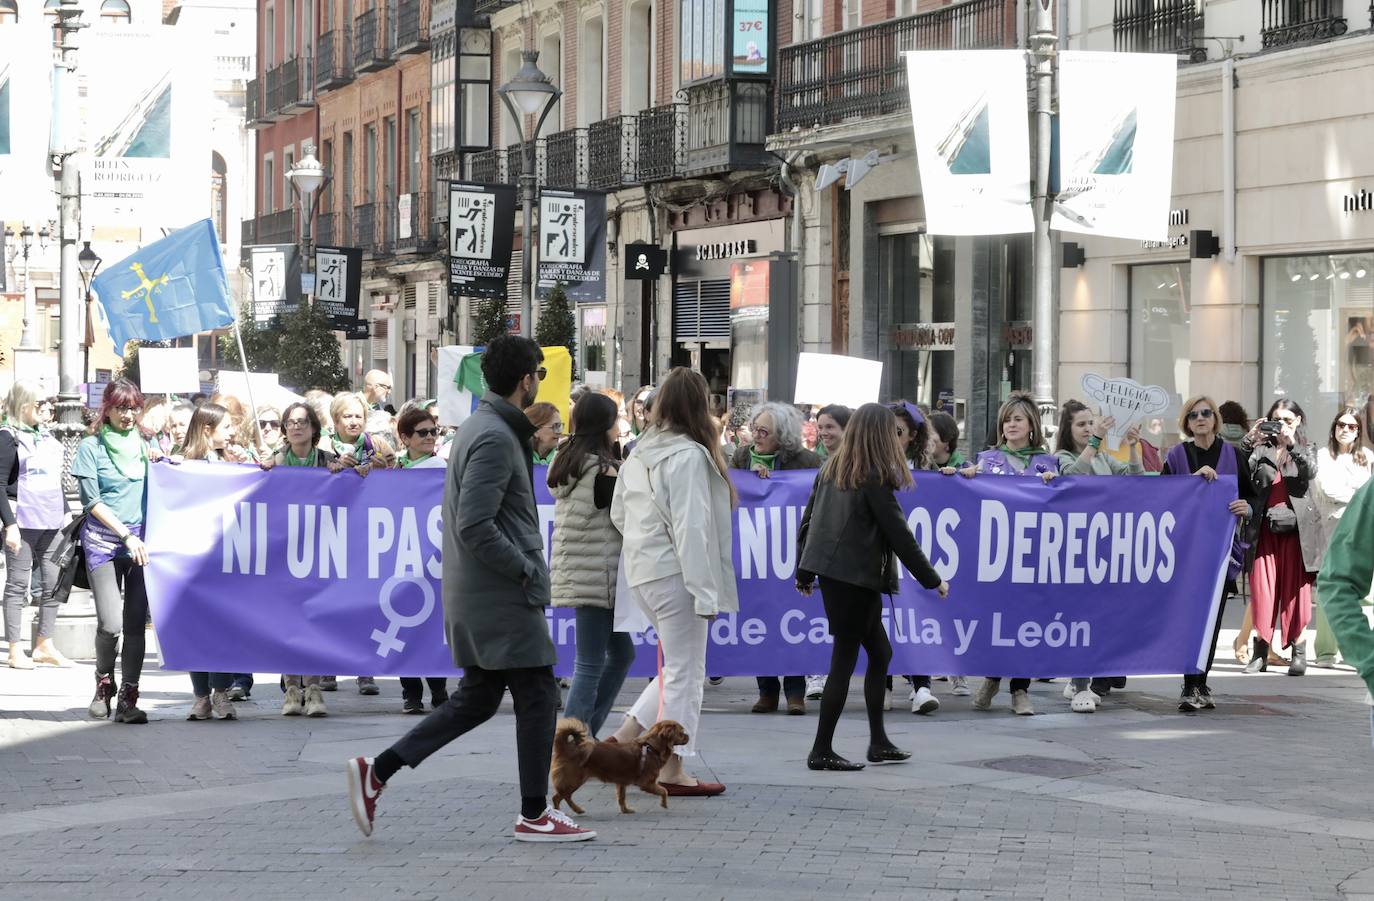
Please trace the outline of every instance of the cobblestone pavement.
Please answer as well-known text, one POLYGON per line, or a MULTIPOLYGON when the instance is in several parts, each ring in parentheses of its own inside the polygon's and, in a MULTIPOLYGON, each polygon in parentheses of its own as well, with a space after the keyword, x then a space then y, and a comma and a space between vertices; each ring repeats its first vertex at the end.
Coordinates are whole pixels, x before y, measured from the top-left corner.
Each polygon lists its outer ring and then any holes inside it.
MULTIPOLYGON (((719 799, 675 799, 664 812, 643 798, 634 817, 616 814, 611 788, 587 791, 583 822, 601 833, 593 843, 556 847, 521 845, 508 838, 517 805, 511 709, 388 786, 373 838, 360 837, 345 807, 342 761, 358 753, 375 754, 418 720, 400 714, 399 684, 381 679, 382 697, 365 698, 342 678, 325 720, 282 719, 276 677, 263 677, 235 723, 188 723, 189 683, 184 674, 149 671, 142 683, 153 722, 141 728, 86 719, 93 669, 0 671, 0 769, 8 787, 0 806, 5 898, 194 899, 553 898, 558 899, 1053 898, 1374 897, 1374 785, 1368 777, 1372 745, 1363 689, 1351 670, 1312 670, 1300 680, 1277 673, 1247 677, 1223 662, 1213 678, 1220 709, 1186 716, 1175 712, 1176 678, 1134 679, 1092 716, 1071 714, 1061 695, 1063 681, 1035 685, 1036 718, 1012 717, 1002 694, 993 713, 977 713, 937 681, 943 708, 933 717, 912 717, 899 696, 888 725, 894 738, 917 754, 912 763, 849 774, 811 773, 804 766, 815 717, 751 716, 752 679, 732 679, 708 689, 698 772, 730 786, 719 799)), ((860 755, 865 739, 857 681, 836 747, 860 755)), ((643 683, 632 679, 622 701, 643 683)))

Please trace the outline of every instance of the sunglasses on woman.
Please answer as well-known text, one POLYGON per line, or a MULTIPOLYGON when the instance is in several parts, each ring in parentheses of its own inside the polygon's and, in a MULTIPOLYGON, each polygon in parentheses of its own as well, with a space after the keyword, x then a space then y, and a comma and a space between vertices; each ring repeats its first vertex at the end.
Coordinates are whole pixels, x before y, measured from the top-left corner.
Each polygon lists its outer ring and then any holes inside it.
POLYGON ((1190 411, 1187 415, 1188 420, 1210 419, 1215 415, 1213 410, 1205 408, 1190 411))
POLYGON ((1338 421, 1336 426, 1337 430, 1359 431, 1359 424, 1356 422, 1338 421))
POLYGON ((261 419, 257 421, 261 429, 280 429, 282 421, 273 419, 261 419))
POLYGON ((439 429, 435 427, 430 427, 426 428, 418 428, 413 431, 413 436, 421 438, 425 438, 436 437, 439 433, 439 429))

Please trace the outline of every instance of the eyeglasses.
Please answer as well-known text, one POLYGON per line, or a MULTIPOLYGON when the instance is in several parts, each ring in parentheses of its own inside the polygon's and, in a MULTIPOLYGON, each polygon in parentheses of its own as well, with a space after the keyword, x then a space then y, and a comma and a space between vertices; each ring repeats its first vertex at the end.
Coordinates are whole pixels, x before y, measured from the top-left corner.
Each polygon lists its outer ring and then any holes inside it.
POLYGON ((281 425, 281 420, 262 419, 258 421, 258 425, 264 429, 280 429, 281 425))
POLYGON ((439 430, 437 427, 429 427, 427 428, 418 428, 413 431, 413 436, 421 438, 426 438, 437 437, 439 430))
POLYGON ((308 428, 310 424, 309 420, 304 418, 293 418, 285 422, 285 427, 290 428, 295 427, 308 428))
POLYGON ((1188 411, 1187 418, 1190 421, 1202 419, 1211 419, 1215 415, 1213 410, 1205 408, 1188 411))
POLYGON ((1275 415, 1272 419, 1285 425, 1296 425, 1298 419, 1294 416, 1289 416, 1275 415))
POLYGON ((1358 422, 1354 422, 1338 421, 1336 425, 1337 430, 1359 431, 1359 426, 1358 422))
POLYGON ((544 367, 539 367, 534 373, 538 379, 542 381, 547 378, 548 370, 544 367))
POLYGON ((771 431, 769 429, 761 427, 757 427, 752 430, 755 437, 767 438, 771 435, 771 431))

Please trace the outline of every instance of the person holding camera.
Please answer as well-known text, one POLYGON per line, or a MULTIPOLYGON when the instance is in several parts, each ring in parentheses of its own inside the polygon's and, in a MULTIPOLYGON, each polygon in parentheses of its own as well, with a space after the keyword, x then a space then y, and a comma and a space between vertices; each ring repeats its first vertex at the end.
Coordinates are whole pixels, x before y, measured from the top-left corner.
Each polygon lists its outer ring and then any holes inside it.
POLYGON ((1324 531, 1313 488, 1317 472, 1315 449, 1307 441, 1302 408, 1293 400, 1281 398, 1273 403, 1265 419, 1256 425, 1250 437, 1253 447, 1249 461, 1252 484, 1262 501, 1255 560, 1251 574, 1252 608, 1255 632, 1253 652, 1244 672, 1255 673, 1267 671, 1269 649, 1277 625, 1292 654, 1287 674, 1300 677, 1306 670, 1305 642, 1298 640, 1312 618, 1312 592, 1325 550, 1324 531))

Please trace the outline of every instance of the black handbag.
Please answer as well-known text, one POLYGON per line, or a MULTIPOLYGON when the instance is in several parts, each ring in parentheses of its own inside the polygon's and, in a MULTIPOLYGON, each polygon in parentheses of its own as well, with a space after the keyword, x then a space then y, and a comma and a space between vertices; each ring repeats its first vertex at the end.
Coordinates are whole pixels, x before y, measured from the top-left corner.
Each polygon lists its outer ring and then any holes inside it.
POLYGON ((56 599, 60 603, 66 603, 73 587, 89 589, 89 581, 81 535, 88 513, 82 513, 61 529, 54 540, 57 546, 53 553, 53 559, 58 568, 58 576, 46 600, 56 599))
POLYGON ((1270 507, 1266 510, 1265 517, 1270 531, 1275 534, 1284 534, 1298 531, 1298 519, 1296 514, 1289 506, 1282 504, 1270 507))

